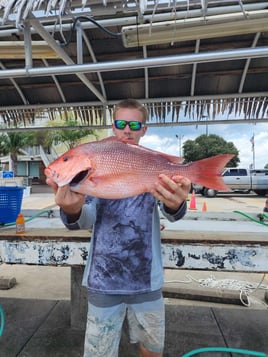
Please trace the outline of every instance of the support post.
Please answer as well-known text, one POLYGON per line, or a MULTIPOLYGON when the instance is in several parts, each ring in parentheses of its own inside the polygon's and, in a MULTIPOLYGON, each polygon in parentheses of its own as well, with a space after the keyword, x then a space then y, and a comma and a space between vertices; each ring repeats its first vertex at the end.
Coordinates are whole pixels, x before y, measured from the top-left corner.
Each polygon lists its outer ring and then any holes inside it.
POLYGON ((72 266, 71 269, 71 324, 72 328, 85 329, 86 325, 87 309, 87 292, 86 288, 82 286, 82 279, 84 270, 84 266, 72 266))

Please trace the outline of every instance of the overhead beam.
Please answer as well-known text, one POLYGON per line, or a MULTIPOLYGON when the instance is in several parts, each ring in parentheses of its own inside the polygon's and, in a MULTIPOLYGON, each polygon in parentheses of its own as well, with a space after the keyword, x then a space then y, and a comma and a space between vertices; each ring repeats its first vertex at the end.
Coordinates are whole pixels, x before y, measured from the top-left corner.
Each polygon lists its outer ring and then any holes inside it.
MULTIPOLYGON (((192 97, 194 95, 195 89, 196 77, 197 67, 197 63, 194 63, 193 66, 192 70, 191 83, 191 90, 190 92, 192 97)), ((195 49, 195 53, 199 53, 200 44, 200 40, 198 39, 196 42, 195 49)))
MULTIPOLYGON (((267 102, 268 92, 261 93, 249 93, 242 95, 235 94, 222 96, 211 95, 204 98, 204 96, 171 98, 144 99, 140 101, 147 105, 149 110, 153 109, 157 111, 161 107, 168 109, 172 105, 176 112, 175 117, 172 109, 172 116, 167 116, 164 121, 159 119, 158 115, 148 122, 149 126, 175 126, 205 125, 226 123, 230 124, 253 123, 268 122, 267 111, 267 102), (195 117, 191 117, 179 116, 179 111, 184 107, 182 110, 185 114, 185 108, 190 113, 192 106, 196 107, 196 103, 202 107, 209 104, 211 108, 207 110, 208 116, 202 117, 200 114, 196 113, 195 117), (234 113, 239 109, 240 115, 238 119, 234 113), (228 115, 223 116, 222 108, 227 111, 228 115), (215 104, 218 112, 214 114, 215 104), (220 112, 220 119, 217 117, 220 112), (231 113, 229 108, 233 108, 231 113), (251 108, 249 112, 248 108, 251 108), (213 110, 213 116, 211 116, 213 110)), ((61 113, 65 113, 68 108, 73 112, 77 112, 79 117, 81 112, 93 110, 99 112, 105 113, 118 101, 111 101, 105 106, 94 102, 56 104, 52 105, 37 105, 2 108, 0 115, 11 121, 16 118, 21 121, 28 120, 30 114, 43 112, 44 118, 46 113, 54 112, 61 113)), ((89 122, 82 116, 82 123, 76 126, 77 128, 90 127, 94 129, 110 128, 111 120, 103 120, 104 116, 100 116, 98 120, 93 122, 89 122)), ((0 131, 11 130, 22 130, 26 127, 16 127, 12 127, 0 129, 0 131)), ((28 130, 44 129, 48 127, 39 127, 27 126, 28 130)))
MULTIPOLYGON (((1 59, 25 59, 25 50, 27 46, 25 41, 0 41, 0 55, 1 59)), ((53 50, 51 48, 46 41, 31 41, 31 49, 32 59, 57 59, 61 57, 53 50)))
MULTIPOLYGON (((198 121, 194 120, 190 121, 186 121, 180 120, 181 121, 149 122, 145 126, 152 127, 158 127, 191 126, 197 126, 195 127, 202 126, 212 125, 227 124, 247 124, 268 123, 268 117, 264 118, 258 118, 260 119, 252 118, 245 118, 237 119, 233 118, 217 120, 210 120, 198 121)), ((93 130, 102 129, 110 129, 111 125, 107 123, 103 124, 95 124, 89 125, 91 124, 81 125, 75 125, 71 127, 63 126, 52 126, 54 127, 46 126, 40 126, 36 127, 30 126, 19 127, 13 128, 15 127, 0 128, 0 133, 7 132, 23 132, 26 128, 28 132, 29 131, 43 131, 43 130, 47 131, 60 130, 65 129, 63 130, 86 129, 95 129, 93 130)))
MULTIPOLYGON (((27 105, 28 103, 28 102, 22 91, 20 87, 13 78, 10 78, 10 81, 17 91, 24 104, 27 105)), ((0 68, 3 70, 7 69, 6 68, 0 60, 0 68)))
MULTIPOLYGON (((251 60, 249 57, 246 61, 241 78, 239 87, 238 92, 238 93, 242 93, 244 85, 248 71, 250 64, 251 60)), ((261 33, 259 31, 255 36, 251 47, 254 48, 257 46, 257 43, 260 37, 261 33)))
MULTIPOLYGON (((145 92, 145 97, 146 99, 149 98, 149 77, 148 68, 145 67, 144 70, 144 80, 145 88, 144 86, 145 92)), ((143 54, 144 58, 148 58, 147 55, 147 50, 146 46, 143 46, 143 54)))
MULTIPOLYGON (((97 63, 97 60, 94 51, 88 38, 84 30, 82 28, 82 33, 83 39, 90 55, 93 62, 96 63, 97 63)), ((106 92, 103 79, 100 72, 97 72, 97 74, 98 78, 102 93, 102 94, 106 99, 106 92)))
MULTIPOLYGON (((55 84, 61 98, 64 103, 68 102, 67 101, 59 82, 56 76, 54 75, 53 74, 52 78, 55 84)), ((46 59, 43 59, 43 63, 44 63, 46 67, 49 67, 49 65, 46 59)))
MULTIPOLYGON (((200 71, 196 73, 196 79, 201 80, 202 78, 215 77, 234 76, 241 77, 241 69, 233 69, 231 70, 213 70, 200 71)), ((184 73, 176 73, 162 74, 150 75, 150 82, 152 83, 156 81, 158 82, 165 80, 179 80, 190 79, 191 81, 192 72, 186 72, 184 73)), ((141 72, 140 75, 135 77, 127 78, 123 78, 105 79, 104 85, 121 85, 126 84, 130 85, 140 83, 145 83, 145 79, 141 72)), ((34 83, 24 83, 20 85, 21 89, 30 89, 34 90, 40 88, 50 88, 54 86, 49 80, 48 82, 34 83)), ((264 75, 268 73, 268 66, 258 68, 248 68, 247 75, 264 75)), ((71 86, 74 87, 79 87, 82 85, 78 79, 76 82, 68 80, 60 83, 62 88, 71 86)), ((11 90, 11 84, 5 84, 1 86, 2 90, 11 90)), ((92 83, 98 83, 97 79, 92 81, 92 83)), ((191 96, 196 94, 192 93, 191 92, 191 96)), ((7 69, 4 66, 3 69, 7 69)))
MULTIPOLYGON (((202 9, 194 9, 182 11, 175 11, 173 10, 169 12, 155 13, 153 17, 154 21, 164 21, 199 17, 203 19, 203 13, 202 9)), ((49 32, 53 32, 70 31, 70 20, 73 21, 74 13, 61 15, 61 23, 45 25, 47 22, 51 23, 51 20, 57 20, 58 16, 53 14, 51 17, 50 15, 42 17, 40 15, 39 19, 44 25, 45 29, 49 32)), ((112 18, 108 18, 98 21, 99 24, 104 27, 119 26, 125 26, 137 23, 137 16, 120 16, 114 19, 114 13, 112 18)), ((208 7, 206 14, 212 16, 212 15, 237 13, 241 13, 241 5, 232 5, 230 6, 222 6, 208 7)), ((264 10, 268 8, 268 1, 263 1, 263 2, 251 4, 243 4, 244 11, 251 11, 264 10)), ((0 31, 0 37, 12 36, 16 34, 19 35, 21 31, 15 28, 5 28, 0 31)), ((80 26, 84 29, 94 28, 96 27, 91 21, 83 21, 80 26)), ((144 22, 152 22, 152 14, 143 15, 144 22)), ((94 11, 94 16, 101 16, 101 12, 100 14, 94 11)), ((77 13, 76 16, 84 16, 84 13, 77 13)), ((35 29, 31 28, 32 33, 36 33, 35 29)), ((93 16, 90 12, 88 16, 93 16)), ((102 8, 102 16, 103 14, 103 6, 102 8)))
MULTIPOLYGON (((174 66, 198 63, 209 63, 213 62, 237 60, 251 58, 257 58, 268 57, 268 46, 264 46, 257 48, 249 48, 221 51, 192 54, 178 55, 146 58, 131 60, 113 61, 98 63, 83 64, 79 65, 73 64, 61 66, 30 68, 29 69, 25 68, 8 70, 4 70, 0 72, 0 78, 15 78, 33 76, 38 77, 52 75, 60 75, 75 74, 78 76, 85 73, 90 73, 99 71, 104 72, 118 71, 130 69, 136 69, 148 67, 170 66, 174 66)), ((97 97, 103 102, 105 101, 101 94, 97 97)))
MULTIPOLYGON (((208 101, 213 100, 217 100, 246 98, 250 99, 259 98, 263 98, 268 97, 268 91, 264 91, 260 92, 256 92, 242 93, 240 94, 236 93, 224 94, 204 95, 194 96, 168 97, 156 98, 140 99, 140 102, 145 104, 156 103, 161 103, 166 102, 170 103, 172 102, 195 101, 199 101, 206 100, 208 101)), ((1 111, 12 110, 47 110, 61 108, 86 107, 84 106, 99 107, 103 107, 102 103, 98 101, 89 101, 87 102, 79 102, 57 103, 48 103, 28 105, 6 106, 1 106, 1 111)), ((110 100, 106 102, 106 106, 113 106, 118 103, 118 100, 110 100)))
MULTIPOLYGON (((38 33, 49 45, 60 57, 66 64, 72 66, 76 66, 74 62, 68 55, 57 43, 54 39, 45 29, 39 22, 37 18, 35 18, 33 14, 29 20, 31 25, 33 26, 38 33)), ((76 72, 72 72, 77 75, 82 82, 89 88, 100 101, 104 103, 106 100, 103 96, 97 89, 88 79, 84 74, 83 71, 79 72, 75 71, 76 72)), ((51 73, 51 75, 55 75, 59 74, 56 71, 55 73, 51 73)), ((27 70, 31 70, 31 68, 27 70)))

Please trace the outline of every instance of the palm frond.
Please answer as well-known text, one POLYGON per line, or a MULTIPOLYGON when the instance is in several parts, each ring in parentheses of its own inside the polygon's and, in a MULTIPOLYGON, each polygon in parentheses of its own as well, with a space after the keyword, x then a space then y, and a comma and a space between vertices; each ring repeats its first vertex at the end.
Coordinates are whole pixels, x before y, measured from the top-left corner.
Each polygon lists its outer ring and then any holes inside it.
MULTIPOLYGON (((56 10, 59 12, 59 16, 61 16, 72 8, 77 7, 81 7, 82 9, 88 4, 90 4, 90 0, 36 0, 0 0, 0 15, 1 25, 5 24, 9 16, 12 14, 16 16, 16 23, 17 27, 28 17, 31 12, 37 10, 43 11, 47 16, 51 11, 56 10)), ((102 0, 102 5, 106 6, 108 0, 102 0)), ((142 0, 146 2, 148 0, 142 0)))

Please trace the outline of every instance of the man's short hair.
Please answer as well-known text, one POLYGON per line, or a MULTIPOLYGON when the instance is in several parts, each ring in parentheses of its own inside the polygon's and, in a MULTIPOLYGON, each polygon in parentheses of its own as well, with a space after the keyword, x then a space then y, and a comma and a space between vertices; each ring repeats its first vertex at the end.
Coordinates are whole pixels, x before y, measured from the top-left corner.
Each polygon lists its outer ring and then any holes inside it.
POLYGON ((143 119, 142 122, 145 124, 148 118, 148 112, 145 106, 135 99, 124 99, 115 105, 114 109, 114 113, 113 115, 115 119, 115 114, 118 110, 123 108, 136 109, 140 111, 142 115, 143 119))

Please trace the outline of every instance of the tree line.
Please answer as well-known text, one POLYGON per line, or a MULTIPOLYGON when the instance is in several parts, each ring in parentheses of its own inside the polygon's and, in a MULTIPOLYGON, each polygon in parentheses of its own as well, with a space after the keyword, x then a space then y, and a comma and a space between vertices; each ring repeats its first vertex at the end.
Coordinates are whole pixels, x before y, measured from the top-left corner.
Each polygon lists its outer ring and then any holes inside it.
MULTIPOLYGON (((75 129, 75 128, 71 130, 68 128, 68 130, 60 129, 62 130, 51 130, 33 131, 29 131, 21 132, 23 131, 5 132, 0 135, 0 156, 10 155, 11 163, 11 169, 16 177, 17 173, 18 155, 23 154, 24 150, 28 147, 32 147, 38 145, 40 145, 49 150, 53 144, 64 143, 66 144, 67 150, 75 146, 79 143, 80 139, 89 135, 94 135, 97 139, 97 135, 94 130, 88 129, 75 129)), ((77 124, 74 120, 67 120, 64 125, 68 127, 73 127, 77 124)))
MULTIPOLYGON (((18 132, 5 132, 0 135, 0 156, 10 155, 11 158, 12 170, 16 176, 17 171, 18 155, 22 153, 25 148, 37 145, 41 145, 49 150, 50 147, 54 144, 61 143, 65 143, 67 148, 71 148, 77 145, 82 138, 88 135, 94 135, 98 139, 96 131, 89 129, 73 129, 69 130, 50 130, 18 132)), ((238 149, 235 146, 233 142, 228 142, 218 135, 212 134, 208 135, 202 134, 194 140, 188 140, 183 143, 184 163, 195 161, 221 154, 233 154, 234 156, 232 160, 228 163, 228 167, 237 167, 240 162, 238 149)), ((75 120, 68 120, 64 125, 70 127, 76 125, 75 120)))

